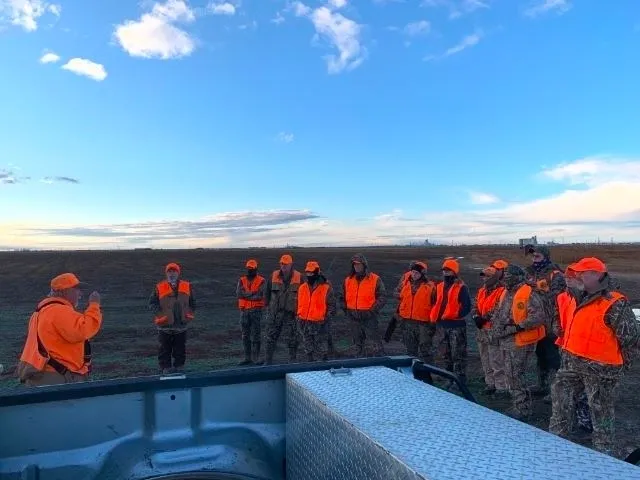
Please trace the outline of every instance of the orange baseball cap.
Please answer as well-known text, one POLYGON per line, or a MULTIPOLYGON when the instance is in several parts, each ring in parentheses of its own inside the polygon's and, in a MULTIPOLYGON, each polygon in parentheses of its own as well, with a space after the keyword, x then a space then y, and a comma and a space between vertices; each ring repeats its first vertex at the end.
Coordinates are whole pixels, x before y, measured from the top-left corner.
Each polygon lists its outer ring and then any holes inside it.
POLYGON ((577 272, 594 271, 598 272, 603 273, 607 272, 607 268, 604 262, 597 258, 593 257, 586 257, 573 264, 568 267, 573 271, 577 272))
POLYGON ((449 258, 444 261, 442 265, 442 269, 448 269, 452 271, 457 275, 459 272, 460 266, 459 268, 459 263, 455 260, 451 258, 449 258))
POLYGON ((55 291, 61 291, 73 288, 86 288, 88 285, 85 283, 80 281, 77 276, 72 273, 65 273, 55 277, 51 280, 50 285, 51 289, 55 291))
POLYGON ((308 261, 305 267, 305 272, 315 272, 315 271, 320 269, 320 266, 318 262, 316 261, 308 261))
POLYGON ((576 276, 576 272, 573 268, 574 264, 571 264, 567 266, 564 273, 565 277, 567 277, 572 278, 576 276))
POLYGON ((258 264, 256 260, 252 259, 251 259, 246 262, 246 268, 256 269, 258 268, 258 264))
POLYGON ((510 264, 507 261, 499 259, 499 260, 494 261, 490 266, 497 270, 504 269, 510 264))
POLYGON ((293 259, 291 255, 287 254, 285 254, 281 256, 280 260, 280 264, 285 265, 291 264, 293 263, 293 259))
POLYGON ((178 272, 179 274, 181 271, 180 266, 176 263, 172 263, 174 262, 167 264, 165 268, 165 273, 171 271, 169 270, 174 270, 178 272))

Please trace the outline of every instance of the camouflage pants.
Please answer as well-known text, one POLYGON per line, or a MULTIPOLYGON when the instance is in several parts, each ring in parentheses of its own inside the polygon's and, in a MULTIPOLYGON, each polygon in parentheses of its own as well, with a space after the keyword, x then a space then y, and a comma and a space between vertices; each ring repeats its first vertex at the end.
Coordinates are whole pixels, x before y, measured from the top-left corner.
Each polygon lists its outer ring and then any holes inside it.
POLYGON ((243 342, 249 341, 254 342, 260 342, 261 338, 261 322, 263 314, 263 309, 253 309, 251 310, 245 310, 241 311, 241 318, 240 322, 242 333, 242 338, 243 342))
POLYGON ((437 346, 438 355, 438 359, 444 363, 446 369, 457 375, 464 381, 466 377, 467 355, 467 334, 466 327, 460 327, 446 328, 437 324, 434 340, 437 346))
POLYGON ((299 321, 299 330, 302 336, 303 346, 308 361, 321 360, 327 360, 328 336, 328 327, 326 322, 317 322, 299 321))
POLYGON ((523 416, 527 416, 531 414, 532 410, 532 404, 531 395, 526 385, 525 377, 527 370, 529 361, 534 354, 535 344, 519 347, 517 347, 512 344, 507 348, 503 348, 504 361, 507 384, 513 399, 513 407, 516 412, 523 416))
POLYGON ((281 334, 284 334, 284 341, 290 349, 295 349, 298 347, 300 340, 300 335, 295 314, 291 312, 278 312, 275 314, 269 314, 265 338, 267 349, 274 349, 281 334))
POLYGON ((364 319, 350 317, 352 332, 353 342, 356 346, 357 350, 357 356, 360 357, 364 356, 366 352, 365 345, 367 339, 373 344, 373 348, 372 352, 374 356, 384 355, 384 350, 381 335, 379 331, 378 318, 377 314, 372 316, 372 317, 364 319))
POLYGON ((552 414, 549 426, 549 432, 566 438, 574 424, 577 405, 580 393, 584 389, 588 403, 593 431, 592 442, 595 449, 607 454, 613 454, 613 446, 615 417, 614 402, 619 379, 604 377, 568 369, 563 366, 556 374, 552 387, 552 414))
POLYGON ((411 320, 401 320, 403 335, 403 340, 409 356, 418 358, 428 364, 433 364, 433 338, 435 334, 435 325, 431 323, 411 320))
POLYGON ((505 368, 504 351, 497 344, 486 341, 482 341, 478 340, 478 347, 486 385, 502 391, 508 389, 507 380, 505 372, 505 368))

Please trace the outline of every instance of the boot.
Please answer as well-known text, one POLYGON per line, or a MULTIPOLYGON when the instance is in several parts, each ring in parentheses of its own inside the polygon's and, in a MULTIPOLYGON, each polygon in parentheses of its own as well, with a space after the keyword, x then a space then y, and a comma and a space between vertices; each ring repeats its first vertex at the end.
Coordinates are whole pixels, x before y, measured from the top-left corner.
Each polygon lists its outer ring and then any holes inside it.
POLYGON ((265 360, 264 365, 269 365, 273 364, 273 360, 275 349, 275 344, 267 343, 265 351, 265 360))
POLYGON ((533 385, 530 389, 531 394, 535 396, 545 396, 550 393, 549 384, 549 376, 550 372, 545 370, 540 370, 539 368, 538 373, 538 385, 533 385))
POLYGON ((244 360, 237 364, 241 366, 245 365, 249 365, 253 363, 251 359, 251 343, 249 339, 245 339, 247 340, 243 340, 244 356, 245 356, 244 360))
POLYGON ((297 357, 297 347, 289 347, 289 362, 293 363, 294 362, 296 361, 297 357))
POLYGON ((261 346, 261 342, 257 341, 259 342, 253 342, 252 345, 252 357, 254 361, 254 363, 258 364, 260 356, 261 346))

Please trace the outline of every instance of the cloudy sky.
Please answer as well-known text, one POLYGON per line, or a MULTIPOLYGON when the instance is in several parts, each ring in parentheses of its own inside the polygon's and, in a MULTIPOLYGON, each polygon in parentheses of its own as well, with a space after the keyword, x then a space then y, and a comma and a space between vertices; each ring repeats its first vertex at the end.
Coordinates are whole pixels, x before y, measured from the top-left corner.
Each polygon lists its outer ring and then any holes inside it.
POLYGON ((638 0, 598 1, 544 0, 193 0, 142 1, 0 0, 0 248, 71 248, 392 244, 418 241, 486 243, 510 241, 537 233, 540 240, 640 240, 640 11, 638 0))

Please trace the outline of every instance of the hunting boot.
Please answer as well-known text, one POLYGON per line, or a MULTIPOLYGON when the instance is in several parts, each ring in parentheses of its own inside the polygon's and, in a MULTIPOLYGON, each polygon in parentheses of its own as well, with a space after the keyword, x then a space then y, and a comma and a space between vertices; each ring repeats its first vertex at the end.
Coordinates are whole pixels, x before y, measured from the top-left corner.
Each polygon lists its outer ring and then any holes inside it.
POLYGON ((289 347, 289 362, 295 362, 297 358, 297 347, 293 346, 294 347, 289 347))
POLYGON ((254 363, 259 364, 261 364, 259 358, 260 360, 261 342, 259 341, 257 342, 253 342, 252 345, 252 358, 254 359, 254 363))
POLYGON ((245 339, 247 340, 243 340, 244 356, 245 356, 244 360, 239 363, 240 366, 247 365, 249 365, 253 363, 251 359, 251 343, 250 339, 245 339))
POLYGON ((535 396, 545 396, 550 393, 549 384, 549 371, 538 369, 538 384, 531 387, 530 390, 531 394, 535 396))
POLYGON ((265 359, 264 364, 267 365, 272 365, 273 363, 273 359, 276 345, 273 343, 268 342, 266 346, 265 353, 265 359))
POLYGON ((327 351, 328 355, 333 357, 336 353, 335 348, 333 342, 332 336, 330 334, 327 339, 327 351))

